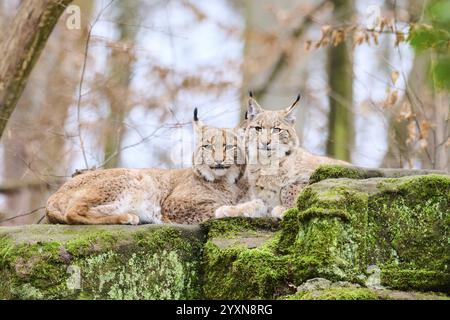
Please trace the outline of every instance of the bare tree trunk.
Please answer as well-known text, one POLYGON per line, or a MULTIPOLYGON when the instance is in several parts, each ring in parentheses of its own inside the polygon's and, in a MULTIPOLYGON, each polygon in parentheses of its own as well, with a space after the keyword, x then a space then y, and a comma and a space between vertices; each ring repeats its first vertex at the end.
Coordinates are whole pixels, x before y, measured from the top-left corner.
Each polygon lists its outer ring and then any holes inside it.
POLYGON ((39 57, 46 43, 48 38, 62 13, 63 13, 66 7, 73 0, 43 0, 39 1, 31 0, 24 0, 20 6, 19 10, 12 23, 11 29, 8 34, 0 45, 0 136, 2 135, 8 120, 14 109, 24 89, 31 71, 39 57))
MULTIPOLYGON (((352 111, 353 97, 353 67, 350 54, 347 45, 345 41, 335 46, 331 46, 328 50, 328 65, 329 87, 330 92, 329 97, 330 112, 329 117, 329 134, 327 144, 327 152, 329 155, 339 159, 349 161, 353 144, 353 115, 352 111)), ((351 0, 334 0, 335 10, 335 14, 341 22, 350 21, 353 10, 351 0)))
MULTIPOLYGON (((123 124, 128 110, 129 97, 129 88, 132 76, 133 57, 133 53, 122 50, 113 49, 109 61, 110 70, 109 74, 110 80, 109 91, 107 95, 109 102, 109 113, 104 133, 105 141, 104 150, 105 168, 113 168, 119 166, 120 162, 120 151, 122 138, 125 132, 125 128, 123 124)), ((134 42, 138 28, 132 24, 138 13, 139 3, 127 3, 123 2, 117 2, 117 6, 120 12, 117 18, 117 22, 120 34, 119 41, 123 43, 129 43, 134 42)))
MULTIPOLYGON (((84 44, 85 32, 65 29, 64 21, 60 21, 50 37, 39 61, 31 73, 26 87, 5 129, 5 133, 2 138, 2 143, 5 150, 3 154, 4 180, 0 191, 6 195, 7 208, 5 217, 12 217, 32 211, 45 205, 48 197, 64 180, 59 177, 66 174, 67 164, 71 155, 67 153, 65 132, 64 128, 69 108, 74 102, 76 89, 79 82, 78 78, 72 76, 79 71, 77 61, 82 58, 74 59, 73 52, 82 52, 84 44)), ((36 223, 43 215, 43 210, 5 222, 4 225, 18 225, 36 223)), ((75 3, 81 7, 84 17, 90 17, 92 9, 92 1, 76 0, 75 3)))

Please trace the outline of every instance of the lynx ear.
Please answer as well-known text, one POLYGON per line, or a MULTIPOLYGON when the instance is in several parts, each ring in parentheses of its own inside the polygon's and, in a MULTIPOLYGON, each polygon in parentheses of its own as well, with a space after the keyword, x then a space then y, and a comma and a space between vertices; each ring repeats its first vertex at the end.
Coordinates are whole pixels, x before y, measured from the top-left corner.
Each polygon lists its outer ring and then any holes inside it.
POLYGON ((193 118, 193 126, 196 131, 201 130, 202 126, 203 128, 203 124, 198 118, 198 109, 196 108, 194 109, 193 118))
POLYGON ((253 94, 250 90, 249 92, 249 97, 247 109, 247 117, 249 120, 253 120, 255 116, 263 111, 263 110, 253 97, 253 94))
POLYGON ((293 124, 294 123, 296 119, 295 114, 295 110, 298 103, 301 97, 301 96, 299 93, 295 100, 285 111, 285 118, 288 122, 293 124))

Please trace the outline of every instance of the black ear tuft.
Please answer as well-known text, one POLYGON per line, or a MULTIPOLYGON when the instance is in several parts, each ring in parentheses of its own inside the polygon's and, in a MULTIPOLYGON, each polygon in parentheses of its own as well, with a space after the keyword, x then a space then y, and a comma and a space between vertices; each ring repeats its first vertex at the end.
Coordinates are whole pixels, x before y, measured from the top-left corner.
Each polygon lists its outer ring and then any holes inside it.
POLYGON ((302 95, 298 94, 295 101, 294 101, 288 109, 288 113, 289 112, 294 109, 295 106, 299 101, 301 97, 301 96, 302 95))
POLYGON ((253 98, 253 93, 250 89, 248 93, 249 95, 249 97, 253 98))
POLYGON ((194 118, 193 116, 194 121, 198 121, 198 111, 196 107, 194 110, 194 118))
POLYGON ((248 111, 246 111, 245 114, 244 119, 247 120, 248 118, 248 111))

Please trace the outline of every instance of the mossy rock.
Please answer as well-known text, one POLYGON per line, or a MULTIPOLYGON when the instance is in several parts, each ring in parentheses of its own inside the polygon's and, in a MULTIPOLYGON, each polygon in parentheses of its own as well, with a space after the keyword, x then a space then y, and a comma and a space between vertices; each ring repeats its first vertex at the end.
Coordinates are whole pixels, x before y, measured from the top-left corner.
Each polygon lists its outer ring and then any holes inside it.
POLYGON ((445 175, 421 175, 392 178, 379 177, 371 178, 366 173, 357 179, 345 178, 325 178, 308 186, 300 193, 296 207, 286 211, 282 220, 239 218, 213 219, 197 226, 156 225, 134 226, 77 226, 41 225, 0 228, 0 299, 287 299, 433 299, 434 295, 426 292, 450 293, 450 177, 445 175), (331 287, 318 290, 297 292, 297 287, 306 281, 317 277, 324 278, 333 283, 346 282, 359 285, 359 287, 331 287))
POLYGON ((299 292, 295 294, 282 297, 279 299, 286 300, 450 300, 450 299, 447 295, 431 292, 427 293, 417 292, 410 292, 382 289, 360 288, 332 288, 334 287, 326 289, 313 291, 307 291, 299 292))
POLYGON ((337 165, 323 165, 316 169, 310 177, 309 183, 312 184, 327 179, 347 178, 354 179, 366 179, 379 177, 380 178, 396 178, 408 176, 435 174, 446 174, 446 172, 436 170, 416 169, 406 169, 384 168, 367 168, 348 165, 349 166, 337 165))
POLYGON ((231 218, 230 219, 212 220, 205 224, 207 239, 204 249, 203 264, 204 262, 203 290, 204 298, 209 299, 269 299, 279 294, 286 294, 290 270, 288 257, 277 253, 276 248, 279 236, 277 220, 265 219, 231 218))
POLYGON ((348 179, 327 179, 313 184, 305 188, 298 198, 297 207, 286 212, 281 228, 279 251, 294 256, 296 281, 317 277, 322 277, 333 280, 345 280, 363 284, 370 275, 367 269, 371 266, 377 266, 380 270, 380 285, 406 290, 429 290, 450 292, 450 226, 449 222, 450 210, 450 176, 438 175, 427 175, 396 178, 371 178, 362 180, 348 179))
POLYGON ((4 227, 0 229, 0 299, 187 299, 198 298, 200 294, 199 269, 203 235, 198 226, 85 226, 32 225, 17 227, 4 227))
POLYGON ((313 278, 305 282, 297 288, 297 293, 280 297, 281 300, 449 300, 450 298, 441 293, 429 292, 424 293, 411 291, 409 292, 394 290, 389 290, 384 288, 362 287, 358 284, 351 283, 345 281, 333 282, 327 279, 321 278, 313 278))

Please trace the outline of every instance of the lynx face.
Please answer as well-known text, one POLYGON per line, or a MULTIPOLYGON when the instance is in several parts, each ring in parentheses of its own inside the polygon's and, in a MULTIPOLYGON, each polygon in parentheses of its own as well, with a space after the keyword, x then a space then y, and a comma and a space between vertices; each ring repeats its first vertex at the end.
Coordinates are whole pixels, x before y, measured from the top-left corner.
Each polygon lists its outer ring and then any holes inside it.
POLYGON ((246 125, 246 138, 249 152, 256 149, 259 156, 270 158, 281 158, 291 154, 294 149, 299 146, 299 140, 294 128, 295 119, 294 110, 299 98, 287 109, 275 111, 269 110, 264 110, 251 96, 248 103, 247 115, 248 117, 246 125))
POLYGON ((205 125, 197 119, 195 113, 194 120, 194 125, 197 141, 194 153, 194 168, 198 174, 208 181, 215 181, 221 179, 225 179, 230 183, 235 183, 243 174, 245 164, 245 155, 243 146, 237 130, 235 129, 228 129, 209 127, 205 125))

